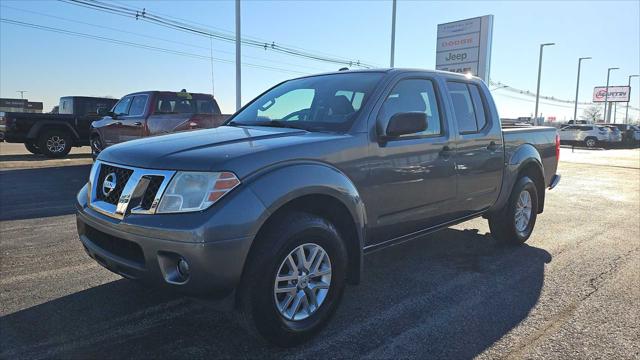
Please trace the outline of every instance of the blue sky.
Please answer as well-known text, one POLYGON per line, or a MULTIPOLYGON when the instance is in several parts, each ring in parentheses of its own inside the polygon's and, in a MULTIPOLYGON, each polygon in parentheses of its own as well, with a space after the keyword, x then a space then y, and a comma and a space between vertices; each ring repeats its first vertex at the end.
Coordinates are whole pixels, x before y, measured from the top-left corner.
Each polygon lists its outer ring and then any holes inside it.
MULTIPOLYGON (((591 55, 594 59, 583 63, 579 101, 590 102, 593 86, 605 84, 607 67, 620 67, 611 76, 611 85, 626 85, 628 75, 640 73, 640 1, 531 1, 398 1, 397 15, 396 67, 435 68, 436 24, 489 14, 495 15, 491 75, 490 79, 535 92, 539 43, 554 42, 558 45, 545 49, 541 94, 571 101, 574 97, 578 57, 591 55)), ((209 61, 0 23, 0 97, 20 97, 16 90, 27 90, 26 97, 33 101, 44 101, 46 111, 56 104, 58 97, 66 95, 121 96, 129 92, 153 89, 211 92, 211 65, 209 61)), ((389 65, 391 1, 320 1, 310 2, 242 1, 242 35, 267 42, 299 47, 310 51, 357 60, 384 67, 389 65)), ((57 1, 1 1, 0 14, 3 18, 206 56, 210 54, 210 39, 160 27, 149 23, 89 9, 57 1)), ((304 74, 335 70, 341 66, 292 57, 254 48, 243 47, 243 71, 243 103, 277 82, 304 74)), ((234 3, 230 1, 107 1, 145 9, 150 12, 183 19, 229 33, 234 30, 234 3)), ((235 107, 234 63, 214 62, 215 95, 224 112, 232 112, 235 107)), ((500 89, 493 92, 502 117, 530 116, 533 112, 535 99, 500 89)), ((571 104, 541 103, 540 110, 544 116, 556 116, 558 120, 569 119, 574 111, 571 104)), ((234 44, 215 40, 213 44, 214 57, 230 61, 234 60, 234 44)), ((640 107, 640 84, 637 77, 632 82, 632 107, 640 107)), ((618 120, 624 116, 623 106, 618 106, 618 120)), ((640 114, 637 110, 629 113, 637 120, 640 114)))

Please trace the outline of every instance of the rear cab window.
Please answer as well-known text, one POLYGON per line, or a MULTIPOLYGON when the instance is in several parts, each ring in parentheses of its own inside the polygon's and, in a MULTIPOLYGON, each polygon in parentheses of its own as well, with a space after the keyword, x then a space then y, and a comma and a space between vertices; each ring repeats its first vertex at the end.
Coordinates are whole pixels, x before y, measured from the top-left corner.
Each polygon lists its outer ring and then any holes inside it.
POLYGON ((487 118, 486 105, 479 88, 476 84, 454 81, 448 81, 447 85, 449 93, 454 110, 454 115, 458 126, 459 134, 469 134, 478 133, 486 127, 487 123, 487 118))
POLYGON ((156 96, 154 111, 155 114, 221 114, 220 110, 215 100, 211 97, 186 93, 161 93, 156 96))

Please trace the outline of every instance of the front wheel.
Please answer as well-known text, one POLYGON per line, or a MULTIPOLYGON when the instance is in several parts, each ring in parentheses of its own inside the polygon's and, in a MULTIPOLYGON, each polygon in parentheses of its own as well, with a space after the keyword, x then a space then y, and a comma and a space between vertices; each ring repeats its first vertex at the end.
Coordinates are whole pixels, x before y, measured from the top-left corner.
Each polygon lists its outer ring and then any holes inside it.
POLYGON ((585 144, 588 148, 592 148, 596 147, 597 143, 597 140, 594 138, 588 138, 585 140, 585 144))
POLYGON ((35 141, 26 141, 24 144, 26 149, 31 153, 35 155, 41 154, 40 148, 38 146, 35 141))
POLYGON ((72 137, 67 131, 59 129, 52 129, 50 130, 46 130, 39 138, 39 148, 44 155, 51 158, 58 158, 65 157, 70 152, 72 145, 72 137))
POLYGON ((297 345, 307 340, 324 326, 339 304, 345 285, 347 262, 346 250, 342 239, 333 224, 322 218, 311 214, 297 212, 286 214, 261 235, 247 260, 247 265, 241 286, 239 303, 243 324, 251 333, 259 334, 274 344, 285 347, 297 345))
POLYGON ((519 179, 514 187, 507 203, 503 209, 489 217, 489 225, 492 236, 500 243, 517 245, 526 242, 533 230, 537 218, 538 208, 538 197, 536 185, 531 178, 524 176, 519 179))

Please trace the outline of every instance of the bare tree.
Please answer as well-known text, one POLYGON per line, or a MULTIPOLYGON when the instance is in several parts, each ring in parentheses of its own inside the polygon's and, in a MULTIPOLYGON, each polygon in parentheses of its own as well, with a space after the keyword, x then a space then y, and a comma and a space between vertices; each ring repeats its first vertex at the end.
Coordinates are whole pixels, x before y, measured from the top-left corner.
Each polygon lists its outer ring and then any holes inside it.
POLYGON ((590 107, 586 108, 583 112, 582 119, 585 120, 590 121, 595 123, 596 122, 601 119, 602 115, 602 110, 600 106, 596 105, 591 105, 590 107))

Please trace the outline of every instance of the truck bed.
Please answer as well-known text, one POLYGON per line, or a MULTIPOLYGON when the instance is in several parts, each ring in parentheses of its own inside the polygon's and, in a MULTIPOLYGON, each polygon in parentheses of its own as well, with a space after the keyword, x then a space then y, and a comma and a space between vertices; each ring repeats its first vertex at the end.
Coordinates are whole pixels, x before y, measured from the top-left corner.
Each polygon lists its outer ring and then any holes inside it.
POLYGON ((545 184, 549 184, 553 175, 555 174, 557 169, 556 148, 556 141, 557 129, 553 127, 541 126, 504 126, 503 133, 505 148, 505 159, 510 160, 517 149, 528 144, 534 147, 540 155, 544 171, 545 180, 545 184))

